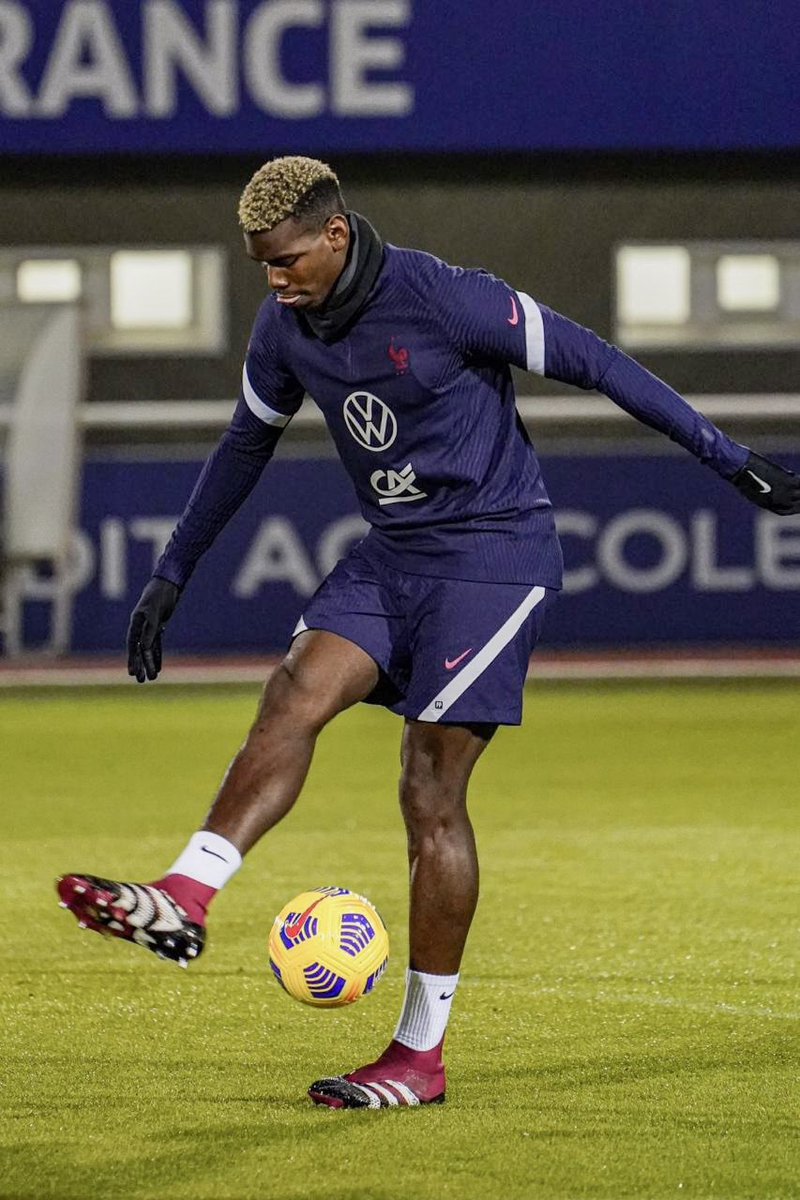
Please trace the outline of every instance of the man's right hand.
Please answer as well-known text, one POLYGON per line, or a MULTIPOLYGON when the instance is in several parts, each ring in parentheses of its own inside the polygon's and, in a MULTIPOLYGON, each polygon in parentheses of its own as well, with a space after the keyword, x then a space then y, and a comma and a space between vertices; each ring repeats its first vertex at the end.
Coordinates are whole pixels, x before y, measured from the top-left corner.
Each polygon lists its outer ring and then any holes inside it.
POLYGON ((180 594, 179 586, 155 575, 147 584, 131 616, 127 635, 128 663, 128 674, 135 677, 140 684, 146 680, 155 680, 160 672, 162 660, 161 633, 176 607, 180 594))
POLYGON ((800 476, 767 459, 751 450, 747 461, 731 481, 744 497, 759 507, 780 515, 792 515, 800 513, 800 476))

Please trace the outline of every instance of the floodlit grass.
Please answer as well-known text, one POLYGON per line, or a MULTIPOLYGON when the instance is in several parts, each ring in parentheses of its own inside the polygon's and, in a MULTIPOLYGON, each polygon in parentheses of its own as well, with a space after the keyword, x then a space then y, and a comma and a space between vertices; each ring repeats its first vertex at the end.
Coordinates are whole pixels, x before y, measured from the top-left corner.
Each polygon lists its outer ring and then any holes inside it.
POLYGON ((540 686, 530 690, 524 729, 501 731, 477 770, 471 804, 482 856, 482 895, 448 1038, 449 1101, 442 1109, 338 1113, 313 1107, 304 1095, 310 1080, 372 1059, 391 1034, 402 994, 406 896, 404 840, 395 798, 399 721, 365 706, 347 714, 323 735, 305 795, 291 816, 259 846, 214 907, 209 950, 186 973, 132 947, 78 931, 73 918, 56 907, 52 878, 70 868, 147 879, 165 869, 196 827, 255 709, 254 690, 137 688, 0 696, 3 780, 0 892, 0 1077, 0 1196, 17 1200, 264 1200, 378 1200, 715 1197, 766 1200, 798 1196, 800 1168, 798 1081, 798 790, 800 699, 796 685, 540 686), (341 883, 370 895, 387 920, 393 940, 391 969, 373 996, 340 1013, 304 1009, 279 991, 266 964, 266 939, 272 916, 292 894, 320 883, 341 883))

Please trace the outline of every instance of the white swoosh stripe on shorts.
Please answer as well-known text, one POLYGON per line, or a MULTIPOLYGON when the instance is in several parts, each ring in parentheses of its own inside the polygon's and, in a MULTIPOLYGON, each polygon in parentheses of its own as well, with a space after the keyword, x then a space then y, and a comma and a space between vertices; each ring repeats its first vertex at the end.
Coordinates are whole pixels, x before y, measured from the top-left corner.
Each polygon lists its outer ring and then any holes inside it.
POLYGON ((415 719, 434 723, 439 721, 460 697, 491 664, 518 631, 530 613, 545 598, 546 588, 536 585, 528 594, 519 606, 475 656, 468 662, 415 719))

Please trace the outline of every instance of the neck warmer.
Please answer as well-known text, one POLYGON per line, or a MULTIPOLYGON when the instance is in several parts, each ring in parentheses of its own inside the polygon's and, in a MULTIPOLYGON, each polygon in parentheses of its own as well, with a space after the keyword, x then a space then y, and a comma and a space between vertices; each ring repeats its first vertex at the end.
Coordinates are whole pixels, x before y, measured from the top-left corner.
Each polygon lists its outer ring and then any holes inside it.
POLYGON ((347 263, 324 307, 318 310, 297 313, 298 319, 305 322, 313 333, 325 343, 330 343, 343 334, 360 313, 377 278, 383 262, 383 243, 374 228, 364 217, 354 212, 347 212, 347 218, 350 226, 351 240, 347 263))

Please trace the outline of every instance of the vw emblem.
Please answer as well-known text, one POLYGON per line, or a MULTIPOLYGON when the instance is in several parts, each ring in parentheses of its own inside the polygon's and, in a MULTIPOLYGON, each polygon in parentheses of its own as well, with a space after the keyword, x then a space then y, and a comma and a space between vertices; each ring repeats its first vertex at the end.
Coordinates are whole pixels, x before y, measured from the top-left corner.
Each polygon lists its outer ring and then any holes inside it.
POLYGON ((397 435, 397 422, 390 408, 381 399, 366 391, 355 391, 346 398, 343 407, 343 415, 349 432, 358 443, 367 450, 375 452, 385 450, 393 444, 397 435))

